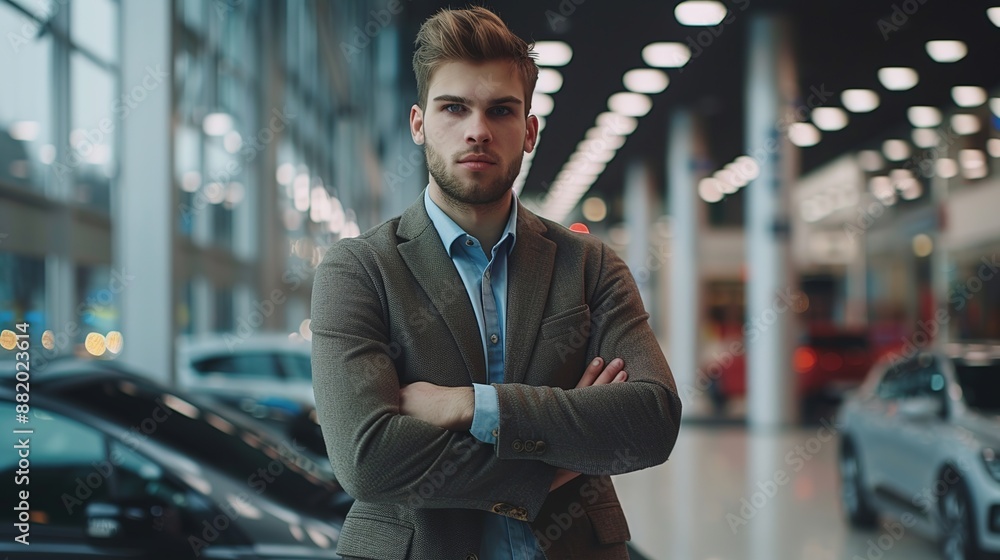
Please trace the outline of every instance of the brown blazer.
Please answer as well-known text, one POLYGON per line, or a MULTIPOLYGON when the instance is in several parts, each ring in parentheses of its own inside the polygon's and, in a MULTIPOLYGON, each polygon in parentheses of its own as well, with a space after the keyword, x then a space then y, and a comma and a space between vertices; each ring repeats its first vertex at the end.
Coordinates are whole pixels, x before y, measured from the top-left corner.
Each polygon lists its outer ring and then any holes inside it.
POLYGON ((529 521, 548 559, 627 559, 628 526, 608 475, 635 471, 665 462, 678 435, 681 406, 669 367, 651 330, 634 281, 623 261, 596 237, 574 233, 519 206, 515 245, 509 259, 505 383, 497 385, 500 419, 496 445, 483 444, 466 432, 449 431, 398 413, 399 386, 421 380, 448 387, 488 382, 478 323, 463 284, 427 214, 421 197, 402 214, 357 237, 336 242, 326 253, 316 272, 311 311, 313 374, 318 416, 335 473, 346 490, 357 499, 345 522, 336 551, 346 557, 389 559, 467 559, 478 557, 484 516, 498 514, 529 521), (623 357, 630 378, 624 383, 573 389, 593 357, 623 357), (549 494, 557 466, 586 474, 549 494))

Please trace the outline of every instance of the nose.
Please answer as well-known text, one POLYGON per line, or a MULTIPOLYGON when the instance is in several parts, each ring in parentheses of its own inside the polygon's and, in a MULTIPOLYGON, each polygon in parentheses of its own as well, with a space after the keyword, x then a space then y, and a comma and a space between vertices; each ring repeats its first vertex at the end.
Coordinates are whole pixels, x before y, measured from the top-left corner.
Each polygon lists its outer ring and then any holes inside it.
POLYGON ((492 135, 486 115, 482 113, 475 112, 467 119, 468 127, 466 133, 466 140, 468 144, 472 144, 489 143, 492 139, 492 135))

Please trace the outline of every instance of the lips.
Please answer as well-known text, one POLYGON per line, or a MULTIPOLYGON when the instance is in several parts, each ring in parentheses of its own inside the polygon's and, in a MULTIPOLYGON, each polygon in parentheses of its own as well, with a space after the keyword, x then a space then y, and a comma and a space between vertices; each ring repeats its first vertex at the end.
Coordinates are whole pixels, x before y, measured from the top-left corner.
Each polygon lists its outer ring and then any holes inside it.
POLYGON ((466 156, 459 160, 459 165, 471 171, 481 171, 489 169, 496 165, 496 159, 484 154, 472 154, 466 156))
POLYGON ((465 157, 459 160, 460 163, 480 162, 492 164, 496 163, 495 159, 486 155, 482 154, 474 154, 465 157))

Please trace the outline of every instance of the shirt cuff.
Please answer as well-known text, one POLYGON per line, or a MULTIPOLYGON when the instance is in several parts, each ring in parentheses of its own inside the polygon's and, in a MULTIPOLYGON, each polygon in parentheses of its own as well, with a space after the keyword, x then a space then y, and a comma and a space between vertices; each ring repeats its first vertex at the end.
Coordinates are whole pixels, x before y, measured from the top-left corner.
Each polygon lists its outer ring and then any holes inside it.
POLYGON ((474 414, 470 432, 476 439, 489 444, 495 444, 497 440, 499 420, 499 408, 497 391, 492 385, 484 384, 473 384, 475 397, 474 414))

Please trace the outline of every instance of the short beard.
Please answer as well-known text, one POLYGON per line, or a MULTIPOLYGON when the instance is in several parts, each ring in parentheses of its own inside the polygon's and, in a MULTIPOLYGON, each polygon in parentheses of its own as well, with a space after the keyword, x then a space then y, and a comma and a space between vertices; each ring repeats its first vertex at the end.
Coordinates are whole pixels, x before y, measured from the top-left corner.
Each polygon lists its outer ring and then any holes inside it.
POLYGON ((500 201, 513 186, 515 180, 520 172, 522 162, 519 158, 506 168, 506 173, 489 183, 476 182, 468 186, 463 186, 455 175, 448 172, 446 160, 429 144, 425 144, 425 154, 429 173, 449 201, 456 206, 487 205, 500 201))

